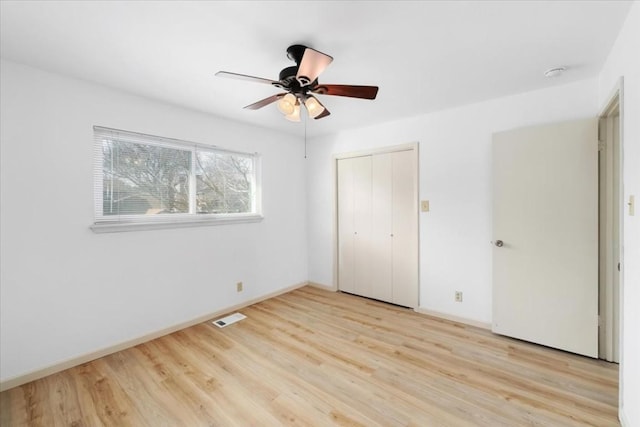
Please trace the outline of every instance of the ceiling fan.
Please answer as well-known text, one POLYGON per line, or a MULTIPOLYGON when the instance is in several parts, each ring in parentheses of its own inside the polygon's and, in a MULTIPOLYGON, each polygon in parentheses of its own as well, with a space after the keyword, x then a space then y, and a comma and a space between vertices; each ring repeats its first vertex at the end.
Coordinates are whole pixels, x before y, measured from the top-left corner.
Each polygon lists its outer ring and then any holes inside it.
POLYGON ((378 86, 339 85, 335 84, 322 84, 318 83, 318 77, 332 61, 332 57, 316 50, 302 45, 292 45, 287 50, 287 57, 297 65, 284 68, 279 75, 279 80, 273 80, 241 74, 223 71, 216 72, 216 76, 244 80, 271 85, 286 91, 271 96, 244 107, 245 109, 256 110, 278 101, 277 107, 284 115, 287 120, 300 122, 300 106, 304 105, 309 116, 317 120, 331 114, 314 95, 329 95, 368 99, 375 99, 378 91, 378 86))

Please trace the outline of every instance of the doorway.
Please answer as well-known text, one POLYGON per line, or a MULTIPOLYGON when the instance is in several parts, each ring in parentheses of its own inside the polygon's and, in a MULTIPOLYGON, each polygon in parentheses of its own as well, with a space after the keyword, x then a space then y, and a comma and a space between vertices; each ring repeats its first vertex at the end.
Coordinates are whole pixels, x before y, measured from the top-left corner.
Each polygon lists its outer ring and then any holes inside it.
POLYGON ((599 118, 599 263, 599 358, 612 362, 620 363, 620 309, 621 211, 622 195, 621 174, 620 111, 620 92, 618 88, 599 118))

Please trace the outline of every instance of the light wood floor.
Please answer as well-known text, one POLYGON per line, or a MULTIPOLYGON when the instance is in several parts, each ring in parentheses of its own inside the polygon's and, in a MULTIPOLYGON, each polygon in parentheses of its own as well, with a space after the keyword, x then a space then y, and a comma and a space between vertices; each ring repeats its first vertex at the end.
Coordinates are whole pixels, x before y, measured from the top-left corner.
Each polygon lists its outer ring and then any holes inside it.
POLYGON ((447 426, 591 425, 596 426, 617 425, 617 365, 606 363, 494 335, 487 331, 421 315, 410 310, 349 295, 306 287, 241 310, 249 318, 223 329, 204 323, 2 393, 0 397, 1 426, 276 426, 280 425, 447 426))

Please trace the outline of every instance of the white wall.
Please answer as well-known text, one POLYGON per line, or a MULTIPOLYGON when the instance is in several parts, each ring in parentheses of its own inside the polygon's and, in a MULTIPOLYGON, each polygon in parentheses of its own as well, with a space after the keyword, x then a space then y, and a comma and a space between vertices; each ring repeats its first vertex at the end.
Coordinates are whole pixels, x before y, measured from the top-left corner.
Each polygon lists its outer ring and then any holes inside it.
POLYGON ((640 208, 637 203, 640 198, 640 20, 640 3, 635 2, 601 72, 599 82, 599 105, 604 106, 608 101, 614 87, 621 75, 624 79, 623 99, 623 151, 624 155, 623 174, 623 184, 624 202, 628 201, 630 195, 636 195, 636 216, 629 216, 627 206, 624 205, 623 225, 624 229, 623 244, 623 337, 621 369, 621 417, 625 426, 640 426, 640 309, 640 232, 640 208))
POLYGON ((1 199, 0 376, 2 381, 197 318, 220 309, 306 281, 307 275, 305 189, 303 146, 297 138, 124 94, 107 88, 3 61, 1 65, 1 199), (93 221, 92 125, 99 125, 181 139, 262 154, 264 220, 259 223, 106 234, 94 234, 89 228, 93 221), (244 281, 244 293, 236 293, 235 282, 244 281))
POLYGON ((597 115, 597 83, 594 79, 571 84, 475 104, 315 139, 310 143, 308 174, 309 281, 329 286, 334 285, 334 196, 332 158, 334 154, 418 141, 420 145, 420 198, 430 200, 430 213, 420 213, 420 304, 421 308, 485 323, 491 323, 491 240, 500 236, 492 236, 491 199, 491 141, 493 132, 540 123, 559 121, 597 115), (464 291, 464 303, 454 303, 455 290, 464 291))

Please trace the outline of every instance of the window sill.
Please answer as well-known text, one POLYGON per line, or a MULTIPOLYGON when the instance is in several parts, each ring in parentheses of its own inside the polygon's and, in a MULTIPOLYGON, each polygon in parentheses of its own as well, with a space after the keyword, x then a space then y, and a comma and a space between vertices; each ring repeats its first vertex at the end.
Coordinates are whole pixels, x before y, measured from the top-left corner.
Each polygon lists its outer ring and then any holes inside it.
POLYGON ((192 227, 209 226, 223 225, 243 223, 253 223, 262 221, 264 217, 261 215, 249 215, 245 216, 223 217, 183 220, 138 222, 102 222, 93 224, 90 228, 95 233, 107 233, 136 231, 166 229, 171 229, 192 227))

